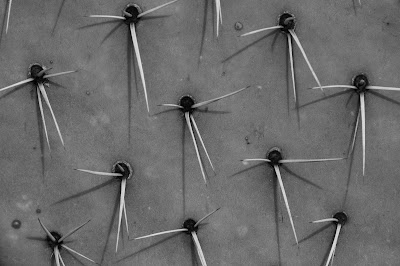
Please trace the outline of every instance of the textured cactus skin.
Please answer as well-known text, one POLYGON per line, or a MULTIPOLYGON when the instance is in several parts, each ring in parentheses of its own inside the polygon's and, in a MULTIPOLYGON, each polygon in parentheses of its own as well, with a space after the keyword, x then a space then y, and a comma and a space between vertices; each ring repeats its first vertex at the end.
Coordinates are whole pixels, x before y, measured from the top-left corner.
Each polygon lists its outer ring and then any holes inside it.
MULTIPOLYGON (((115 222, 108 245, 106 240, 119 187, 111 185, 65 203, 52 205, 56 201, 105 182, 107 178, 86 175, 72 170, 80 167, 108 171, 112 163, 121 157, 130 162, 135 170, 133 179, 129 179, 125 198, 131 237, 180 227, 189 216, 197 220, 209 211, 221 206, 217 215, 198 228, 198 236, 209 265, 320 265, 332 241, 334 230, 333 226, 296 247, 279 188, 274 197, 275 175, 267 164, 235 175, 234 174, 256 164, 242 165, 242 158, 265 158, 267 150, 274 146, 281 147, 285 158, 315 158, 347 156, 357 109, 357 96, 348 101, 348 95, 334 97, 300 109, 298 122, 289 73, 286 36, 283 32, 265 38, 227 60, 230 56, 269 33, 261 33, 245 37, 237 36, 249 31, 276 25, 278 16, 287 11, 296 16, 296 32, 322 84, 351 84, 352 77, 365 72, 371 85, 400 87, 400 34, 400 1, 359 1, 221 0, 223 21, 217 41, 211 0, 182 0, 154 14, 162 17, 137 23, 137 32, 148 89, 151 114, 147 113, 140 80, 127 27, 124 23, 111 36, 106 36, 118 23, 84 27, 104 20, 86 18, 90 14, 122 15, 121 11, 130 1, 87 0, 83 1, 14 1, 7 36, 3 25, 0 43, 0 88, 26 78, 28 65, 36 61, 53 68, 52 72, 79 69, 74 75, 51 79, 64 87, 51 84, 46 89, 65 138, 65 150, 59 145, 53 122, 48 118, 51 153, 44 148, 45 175, 42 174, 39 128, 34 94, 30 93, 32 86, 26 85, 5 96, 0 91, 0 202, 1 218, 0 265, 50 265, 51 252, 44 243, 25 238, 30 236, 45 237, 36 217, 45 218, 50 230, 64 231, 75 226, 78 220, 93 219, 72 244, 76 249, 99 262, 106 245, 103 265, 115 265, 115 261, 164 239, 160 237, 144 241, 125 241, 118 254, 114 254, 115 222), (176 103, 181 95, 191 95, 198 101, 222 95, 249 85, 254 87, 241 94, 209 106, 201 112, 193 112, 216 169, 216 175, 207 167, 210 183, 204 186, 187 127, 182 135, 183 119, 180 111, 154 115, 167 109, 156 105, 167 102, 176 103), (207 10, 202 56, 199 60, 205 10, 207 10), (18 230, 11 226, 14 219, 22 221, 18 230), (56 29, 52 31, 62 4, 62 8, 56 29), (234 28, 236 21, 244 25, 240 31, 234 28)), ((361 132, 359 130, 349 182, 350 160, 337 163, 288 165, 289 170, 325 188, 321 191, 296 179, 282 168, 282 174, 300 240, 320 227, 308 222, 344 211, 349 217, 340 235, 333 265, 396 265, 400 261, 398 220, 400 129, 400 106, 366 94, 366 176, 361 173, 361 132), (348 194, 344 203, 346 187, 348 194)), ((192 256, 189 237, 183 234, 121 261, 116 265, 192 265, 192 256)), ((299 106, 339 91, 307 89, 316 85, 298 48, 293 46, 299 106)), ((162 0, 137 1, 143 11, 166 2, 162 0)), ((400 92, 381 92, 389 98, 400 102, 400 92)), ((71 256, 65 255, 65 265, 80 265, 71 256)), ((0 10, 6 10, 6 1, 1 1, 0 10)))

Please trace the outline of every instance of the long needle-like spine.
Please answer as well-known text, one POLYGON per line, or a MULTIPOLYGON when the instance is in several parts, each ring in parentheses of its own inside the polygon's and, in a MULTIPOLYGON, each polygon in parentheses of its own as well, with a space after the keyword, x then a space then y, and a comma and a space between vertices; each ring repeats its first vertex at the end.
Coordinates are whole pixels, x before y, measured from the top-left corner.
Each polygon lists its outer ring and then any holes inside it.
POLYGON ((121 16, 107 15, 89 15, 89 17, 94 18, 108 18, 112 19, 125 20, 125 18, 121 16))
POLYGON ((379 90, 394 91, 400 91, 400 88, 392 87, 375 86, 368 86, 365 88, 373 90, 379 90))
POLYGON ((33 78, 29 78, 25 80, 24 80, 8 86, 0 89, 0 93, 2 91, 4 91, 11 88, 21 85, 28 83, 34 80, 33 78))
POLYGON ((58 241, 54 238, 54 237, 45 226, 38 217, 38 220, 42 228, 46 233, 46 234, 50 239, 51 241, 56 242, 58 241))
POLYGON ((158 106, 171 107, 178 108, 179 109, 183 109, 183 107, 179 105, 175 104, 161 104, 158 106))
POLYGON ((64 145, 64 141, 62 136, 56 119, 52 108, 46 92, 43 83, 38 82, 38 86, 43 97, 46 103, 50 110, 52 116, 58 133, 61 140, 63 147, 64 145))
POLYGON ((314 70, 311 65, 305 52, 294 30, 290 29, 289 28, 289 32, 295 41, 299 48, 310 70, 319 87, 321 88, 322 87, 320 82, 314 70))
POLYGON ((12 0, 9 0, 8 7, 7 15, 6 28, 6 34, 7 34, 9 26, 10 17, 12 2, 12 0))
POLYGON ((288 45, 289 51, 290 65, 291 73, 293 88, 294 95, 294 99, 295 103, 297 101, 296 92, 295 76, 294 67, 293 53, 292 44, 292 38, 290 34, 287 34, 288 45))
POLYGON ((206 260, 199 241, 197 235, 195 231, 192 231, 191 233, 193 241, 194 241, 197 252, 201 262, 202 266, 207 266, 206 260))
POLYGON ((185 228, 179 228, 181 229, 176 229, 165 231, 160 232, 147 235, 135 238, 134 239, 134 240, 145 239, 143 238, 148 238, 161 235, 172 233, 185 232, 189 230, 185 228))
POLYGON ((140 54, 138 42, 134 23, 130 23, 130 26, 131 36, 134 48, 137 61, 141 78, 145 96, 146 104, 148 112, 150 112, 149 107, 147 92, 146 85, 143 68, 142 62, 140 54))
POLYGON ((60 261, 63 266, 66 266, 64 262, 60 253, 59 252, 59 257, 60 261))
POLYGON ((333 258, 333 255, 335 251, 337 245, 338 239, 341 229, 342 225, 339 223, 337 226, 334 238, 330 252, 326 263, 326 266, 329 266, 329 264, 333 258))
POLYGON ((178 1, 179 0, 173 0, 175 1, 171 1, 156 7, 143 12, 138 15, 138 18, 145 16, 151 13, 164 7, 174 3, 178 1))
POLYGON ((298 244, 298 240, 294 225, 294 224, 291 213, 287 197, 283 183, 280 171, 278 165, 274 165, 275 172, 277 176, 277 177, 281 190, 284 200, 288 214, 292 228, 296 242, 297 246, 298 244))
POLYGON ((331 222, 338 222, 338 219, 334 218, 325 218, 327 219, 322 219, 310 222, 312 223, 316 223, 331 222))
POLYGON ((106 176, 115 177, 119 177, 124 176, 120 173, 114 173, 102 172, 89 170, 81 169, 75 169, 75 170, 83 172, 92 174, 97 175, 106 176))
POLYGON ((221 208, 217 208, 217 209, 209 213, 202 218, 198 221, 197 220, 196 224, 193 226, 196 227, 209 217, 220 209, 221 208))
POLYGON ((335 161, 342 160, 346 158, 326 158, 324 159, 284 159, 279 161, 279 163, 303 163, 316 162, 320 162, 335 161))
POLYGON ((124 199, 123 212, 124 210, 125 223, 128 236, 128 240, 129 238, 129 228, 127 216, 126 207, 125 201, 124 199))
POLYGON ((124 207, 125 202, 124 201, 125 196, 126 184, 127 179, 126 178, 122 178, 121 183, 120 199, 119 210, 118 226, 117 235, 116 248, 115 253, 117 253, 118 247, 119 237, 120 233, 120 229, 122 221, 122 215, 124 207))
POLYGON ((98 264, 93 260, 76 251, 69 247, 64 244, 61 244, 61 246, 71 252, 84 258, 92 262, 98 264))
POLYGON ((73 234, 84 226, 91 221, 89 220, 84 223, 75 228, 66 234, 58 240, 58 242, 62 242, 64 240, 69 236, 73 234))
POLYGON ((199 138, 201 145, 202 145, 207 157, 209 162, 211 166, 213 171, 215 171, 215 169, 213 165, 207 150, 203 140, 201 136, 200 132, 194 119, 193 115, 190 114, 190 118, 192 122, 196 132, 199 138))
MULTIPOLYGON (((47 78, 46 79, 48 78, 60 76, 69 74, 77 72, 77 70, 71 70, 73 71, 68 71, 56 73, 44 75, 43 78, 47 78)), ((51 68, 44 70, 46 71, 51 70, 49 69, 51 68)))
POLYGON ((240 37, 242 37, 254 34, 261 32, 270 30, 274 30, 283 28, 283 27, 279 25, 280 26, 274 26, 260 29, 256 30, 240 35, 240 37))
POLYGON ((366 143, 365 139, 366 135, 365 126, 366 128, 365 122, 366 124, 365 115, 365 96, 364 92, 361 92, 360 95, 360 104, 361 116, 362 136, 363 160, 363 177, 365 174, 365 157, 366 143))
POLYGON ((44 115, 42 102, 40 94, 40 91, 38 87, 37 88, 37 95, 39 108, 41 116, 44 129, 46 139, 49 149, 50 150, 51 150, 49 140, 47 129, 47 128, 44 115))
POLYGON ((192 137, 193 142, 198 160, 203 177, 204 180, 207 185, 207 183, 206 177, 205 173, 198 148, 196 141, 196 140, 191 123, 190 119, 190 115, 189 112, 186 112, 184 113, 186 122, 189 129, 189 131, 192 137))
POLYGON ((353 152, 355 144, 358 128, 361 112, 361 107, 360 107, 357 114, 356 122, 353 134, 352 142, 348 153, 348 157, 353 152))
POLYGON ((272 162, 268 159, 256 158, 254 159, 245 159, 241 160, 244 162, 259 161, 271 163, 269 162, 272 162))
POLYGON ((216 22, 217 26, 216 24, 217 30, 217 37, 219 37, 219 24, 221 23, 222 26, 222 18, 221 5, 220 0, 215 0, 216 10, 216 15, 217 17, 216 22))
POLYGON ((54 249, 54 253, 56 264, 58 266, 60 266, 60 255, 59 251, 58 246, 55 246, 54 249))
POLYGON ((193 105, 192 108, 196 108, 207 105, 214 102, 218 101, 227 97, 232 96, 246 89, 250 88, 250 86, 248 86, 246 87, 233 92, 227 94, 213 99, 201 102, 193 105))
POLYGON ((339 88, 348 89, 358 89, 354 86, 350 85, 328 85, 324 86, 318 87, 313 87, 309 89, 341 89, 339 88))
POLYGON ((218 0, 219 10, 219 16, 221 25, 221 27, 223 22, 222 21, 222 11, 221 0, 218 0))

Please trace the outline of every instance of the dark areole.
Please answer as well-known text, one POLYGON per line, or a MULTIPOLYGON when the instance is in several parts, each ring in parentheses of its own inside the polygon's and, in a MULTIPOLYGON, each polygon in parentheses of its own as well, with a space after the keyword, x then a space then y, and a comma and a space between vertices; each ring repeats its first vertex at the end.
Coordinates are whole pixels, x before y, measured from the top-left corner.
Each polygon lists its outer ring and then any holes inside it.
POLYGON ((198 226, 195 227, 196 221, 192 220, 194 219, 188 218, 190 219, 185 220, 183 224, 183 228, 184 228, 188 229, 187 234, 191 234, 191 232, 197 232, 198 228, 198 226))
POLYGON ((278 24, 283 27, 281 30, 282 31, 286 33, 289 33, 289 30, 295 30, 296 24, 296 20, 293 14, 287 13, 289 12, 285 12, 279 16, 278 20, 278 24))
POLYGON ((55 249, 53 248, 57 247, 60 249, 61 249, 61 244, 63 244, 63 241, 59 242, 58 242, 60 238, 61 240, 62 235, 55 231, 51 231, 50 234, 55 238, 56 242, 55 242, 51 239, 47 235, 46 240, 48 244, 51 248, 51 249, 55 249))
POLYGON ((130 179, 131 178, 133 174, 133 170, 129 163, 125 161, 122 160, 116 161, 112 167, 112 172, 115 173, 119 173, 123 175, 115 178, 121 179, 126 178, 126 179, 130 179))
POLYGON ((186 96, 182 96, 179 101, 179 105, 183 107, 182 112, 184 113, 188 112, 191 113, 195 110, 191 107, 195 104, 195 101, 193 97, 189 95, 184 95, 186 96))
POLYGON ((358 74, 360 75, 356 75, 353 79, 353 87, 354 85, 357 89, 356 90, 357 93, 366 92, 367 90, 367 88, 366 88, 369 84, 369 82, 367 76, 364 74, 358 74))
POLYGON ((142 11, 140 7, 136 4, 128 4, 124 10, 125 12, 127 12, 122 15, 125 17, 125 21, 123 22, 128 25, 132 23, 136 24, 139 22, 140 18, 138 18, 138 15, 143 12, 142 11), (127 13, 131 14, 131 16, 127 15, 126 13, 127 13))
POLYGON ((267 160, 268 158, 271 162, 270 163, 272 166, 281 164, 278 162, 283 159, 281 152, 281 149, 277 147, 273 147, 275 148, 271 148, 267 154, 267 160))
POLYGON ((345 225, 346 221, 347 223, 348 218, 347 214, 346 214, 343 212, 339 212, 337 213, 332 217, 338 220, 338 224, 341 224, 342 226, 345 225))

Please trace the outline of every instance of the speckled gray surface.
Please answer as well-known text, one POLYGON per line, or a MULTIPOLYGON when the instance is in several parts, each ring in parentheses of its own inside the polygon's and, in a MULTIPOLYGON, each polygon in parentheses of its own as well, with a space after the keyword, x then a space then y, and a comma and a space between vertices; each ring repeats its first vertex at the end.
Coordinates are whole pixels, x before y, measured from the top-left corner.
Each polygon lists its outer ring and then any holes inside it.
MULTIPOLYGON (((118 253, 114 254, 117 226, 114 220, 108 245, 106 240, 119 187, 118 181, 91 193, 59 204, 55 202, 100 184, 108 179, 74 171, 75 167, 109 172, 115 160, 123 159, 131 163, 135 174, 127 184, 126 205, 131 237, 180 227, 186 218, 199 219, 217 207, 221 207, 198 232, 199 237, 208 265, 321 265, 333 239, 334 226, 296 246, 283 200, 279 191, 274 204, 274 172, 267 164, 235 175, 253 164, 243 165, 240 159, 264 157, 270 147, 280 146, 286 158, 325 158, 346 156, 356 116, 357 100, 355 96, 346 107, 347 96, 335 97, 300 109, 300 130, 291 87, 287 77, 287 42, 284 34, 279 34, 273 47, 274 37, 270 36, 231 57, 247 45, 262 37, 265 33, 239 38, 239 34, 276 24, 278 15, 284 11, 291 11, 297 18, 296 32, 322 84, 349 84, 355 74, 366 72, 372 85, 400 87, 398 42, 400 37, 399 2, 394 0, 376 1, 334 1, 300 1, 222 0, 223 23, 219 39, 215 38, 212 8, 214 1, 181 0, 156 13, 167 17, 139 22, 137 31, 147 85, 151 112, 147 114, 142 87, 136 63, 128 53, 129 31, 125 24, 103 41, 116 24, 102 24, 92 27, 83 27, 103 20, 84 17, 90 14, 120 15, 127 2, 102 0, 28 1, 13 0, 9 33, 3 33, 0 46, 1 69, 0 88, 25 79, 29 64, 37 62, 53 68, 53 72, 79 69, 77 73, 53 79, 66 87, 49 86, 48 94, 65 140, 65 149, 61 144, 49 112, 45 109, 52 151, 44 147, 45 173, 43 177, 35 97, 29 84, 0 99, 0 164, 1 170, 0 265, 50 265, 52 251, 45 244, 26 237, 46 237, 38 222, 38 216, 49 229, 64 233, 91 218, 90 223, 71 237, 71 247, 99 262, 105 249, 103 265, 191 265, 195 259, 189 235, 181 235, 152 246, 167 237, 129 241, 125 229, 118 253), (182 142, 183 119, 180 112, 157 113, 166 109, 156 105, 163 103, 176 103, 181 95, 190 94, 199 102, 223 95, 249 85, 253 86, 242 93, 209 105, 209 110, 229 112, 224 114, 195 113, 195 118, 216 170, 215 176, 205 162, 210 181, 205 187, 188 130, 182 142), (208 3, 202 58, 199 62, 205 4, 208 3), (18 230, 11 226, 14 219, 22 221, 18 230), (244 24, 241 32, 234 29, 236 21, 244 24), (53 35, 53 30, 61 4, 63 8, 53 35)), ((399 162, 400 106, 367 94, 366 101, 366 175, 362 176, 361 130, 358 135, 346 201, 343 209, 350 217, 340 235, 333 265, 397 265, 400 260, 400 236, 398 228, 399 162)), ((329 217, 342 210, 350 164, 349 160, 335 162, 289 165, 290 170, 321 186, 323 191, 308 185, 281 170, 299 240, 321 227, 308 221, 329 217)), ((296 45, 294 55, 299 105, 325 97, 321 91, 306 89, 316 84, 296 45)), ((153 0, 136 2, 145 10, 168 1, 153 0)), ((80 265, 79 261, 61 250, 66 265, 80 265)), ((399 92, 382 92, 387 97, 400 102, 399 92)), ((1 1, 0 10, 6 10, 6 1, 1 1)))

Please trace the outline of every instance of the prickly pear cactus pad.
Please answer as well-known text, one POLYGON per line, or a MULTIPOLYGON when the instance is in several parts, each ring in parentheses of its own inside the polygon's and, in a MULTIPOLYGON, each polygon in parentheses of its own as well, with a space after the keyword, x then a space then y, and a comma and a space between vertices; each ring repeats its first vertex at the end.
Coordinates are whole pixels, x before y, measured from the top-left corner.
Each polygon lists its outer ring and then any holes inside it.
POLYGON ((142 1, 73 0, 39 1, 3 0, 0 4, 0 234, 0 265, 249 265, 398 265, 400 259, 399 206, 400 184, 400 52, 400 2, 396 0, 295 1, 291 0, 154 0, 142 1))

